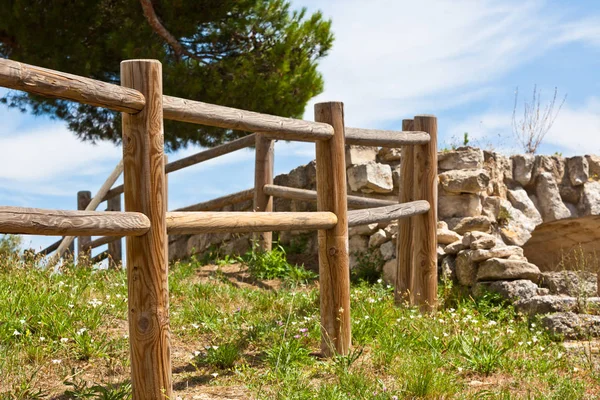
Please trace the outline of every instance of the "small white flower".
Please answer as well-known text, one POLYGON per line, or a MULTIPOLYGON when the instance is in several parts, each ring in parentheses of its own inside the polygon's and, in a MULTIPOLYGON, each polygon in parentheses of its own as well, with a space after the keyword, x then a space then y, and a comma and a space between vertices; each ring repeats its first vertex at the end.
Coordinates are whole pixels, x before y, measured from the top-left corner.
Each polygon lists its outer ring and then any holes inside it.
POLYGON ((534 324, 533 322, 531 325, 532 328, 535 328, 536 326, 535 322, 534 324))
POLYGON ((344 311, 343 307, 340 307, 339 312, 339 313, 343 313, 344 311))
POLYGON ((195 350, 193 354, 194 356, 198 356, 202 353, 201 352, 197 350, 196 351, 195 350))
POLYGON ((27 322, 23 319, 21 319, 20 322, 21 324, 25 324, 27 322))
POLYGON ((212 346, 213 351, 214 350, 216 350, 220 347, 218 346, 212 346))
POLYGON ((463 370, 463 368, 461 367, 459 367, 457 368, 459 372, 462 372, 463 370))
POLYGON ((191 324, 191 325, 194 329, 198 329, 199 327, 199 325, 194 323, 191 324))
POLYGON ((219 374, 215 372, 215 373, 210 374, 215 378, 218 377, 219 374))
POLYGON ((124 334, 123 337, 124 338, 126 339, 130 337, 129 336, 128 334, 124 334))
POLYGON ((366 320, 370 318, 367 314, 364 318, 366 320))
POLYGON ((444 337, 449 337, 449 334, 445 332, 443 334, 444 337))
POLYGON ((41 341, 45 341, 45 337, 42 336, 38 339, 41 341))
POLYGON ((66 343, 70 340, 67 338, 62 338, 61 337, 60 342, 65 343, 66 343))
POLYGON ((59 364, 63 361, 60 359, 54 359, 50 361, 54 364, 59 364))
POLYGON ((489 321, 487 325, 489 326, 493 326, 497 324, 497 322, 492 320, 490 321, 489 321))
POLYGON ((535 335, 532 339, 533 343, 537 343, 538 341, 538 339, 535 335))
POLYGON ((573 372, 576 372, 580 370, 576 367, 574 367, 573 370, 573 372))
POLYGON ((378 279, 377 282, 377 283, 381 283, 380 284, 384 281, 382 279, 378 279))
POLYGON ((515 331, 509 328, 508 327, 507 332, 508 334, 512 334, 516 332, 515 331))
POLYGON ((68 304, 69 309, 70 308, 74 308, 74 305, 72 304, 68 304))
POLYGON ((82 328, 77 331, 77 335, 80 336, 87 331, 87 328, 83 327, 85 328, 82 328))
POLYGON ((375 299, 371 298, 369 298, 368 301, 370 303, 374 303, 377 301, 375 299))
POLYGON ((14 330, 13 335, 14 336, 18 336, 22 334, 18 331, 18 330, 14 330))

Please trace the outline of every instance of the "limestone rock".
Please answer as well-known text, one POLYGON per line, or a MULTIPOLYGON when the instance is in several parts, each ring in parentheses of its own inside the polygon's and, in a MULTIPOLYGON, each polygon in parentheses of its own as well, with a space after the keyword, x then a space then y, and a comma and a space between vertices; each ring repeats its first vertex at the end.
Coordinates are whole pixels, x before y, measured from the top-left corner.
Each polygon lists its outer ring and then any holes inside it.
POLYGON ((569 184, 563 184, 559 186, 559 193, 563 202, 577 204, 580 200, 583 186, 578 186, 574 187, 569 184))
POLYGON ((372 223, 372 224, 350 227, 348 231, 348 234, 350 237, 356 235, 370 235, 375 232, 378 228, 378 224, 376 223, 372 223))
POLYGON ((523 186, 527 186, 531 182, 533 168, 535 157, 529 154, 522 155, 515 155, 511 157, 513 165, 513 179, 517 182, 523 186))
POLYGON ((486 249, 490 249, 494 247, 496 244, 496 240, 495 236, 490 238, 483 238, 476 240, 471 243, 470 248, 472 250, 486 249))
POLYGON ((446 246, 445 246, 444 250, 445 254, 450 255, 455 255, 462 250, 466 249, 468 247, 464 245, 462 240, 458 240, 446 246))
POLYGON ((478 282, 473 288, 473 295, 478 298, 487 292, 499 293, 498 294, 507 300, 515 300, 531 298, 537 295, 538 287, 536 284, 529 280, 521 279, 522 280, 506 281, 478 282))
POLYGON ((563 312, 576 310, 578 306, 578 301, 575 297, 571 297, 556 295, 548 295, 544 296, 535 296, 528 299, 523 299, 515 303, 515 307, 518 311, 531 316, 539 314, 545 314, 553 312, 563 312))
POLYGON ((369 247, 378 247, 387 241, 388 241, 388 237, 383 229, 378 229, 374 234, 370 236, 368 244, 369 247))
POLYGON ((490 196, 484 198, 482 202, 482 215, 488 217, 492 222, 496 222, 496 218, 499 212, 501 203, 504 199, 500 197, 496 196, 490 196))
POLYGON ((345 159, 347 168, 353 165, 364 164, 376 161, 377 151, 376 147, 367 146, 348 145, 346 148, 346 155, 345 159))
POLYGON ((487 172, 490 178, 489 184, 487 190, 487 195, 499 196, 505 198, 507 189, 505 182, 509 182, 513 180, 512 161, 508 158, 498 153, 488 151, 484 151, 484 168, 487 172))
POLYGON ((452 193, 469 193, 478 194, 486 190, 490 181, 490 178, 485 170, 453 170, 445 172, 439 175, 439 181, 445 191, 452 193))
POLYGON ((551 173, 547 172, 543 172, 539 174, 536 183, 536 194, 541 210, 540 210, 544 221, 547 222, 570 217, 571 214, 567 207, 563 204, 557 184, 551 173))
POLYGON ((542 223, 542 217, 539 211, 535 207, 533 201, 529 197, 527 193, 524 189, 517 189, 513 190, 508 190, 507 194, 510 201, 513 207, 519 210, 533 222, 536 226, 542 223))
POLYGON ((559 183, 563 182, 563 178, 565 177, 565 161, 563 157, 559 156, 555 156, 537 155, 535 159, 533 171, 533 181, 536 181, 539 175, 545 172, 550 173, 556 182, 559 183))
POLYGON ((481 239, 488 240, 490 239, 496 241, 496 237, 490 234, 483 232, 477 231, 473 231, 467 233, 463 236, 462 243, 465 247, 466 248, 471 248, 472 243, 473 243, 481 239))
POLYGON ((525 261, 512 260, 496 258, 492 258, 480 264, 477 272, 476 281, 487 281, 510 280, 525 279, 537 282, 540 276, 540 272, 538 267, 525 261))
POLYGON ((572 312, 559 312, 542 317, 541 322, 542 326, 554 334, 561 336, 565 339, 569 339, 573 340, 578 339, 586 339, 592 337, 600 337, 600 316, 596 315, 579 315, 572 312))
POLYGON ((379 150, 378 155, 379 159, 386 162, 399 161, 401 160, 401 149, 399 148, 390 148, 384 147, 379 150))
POLYGON ((458 224, 453 227, 453 230, 460 234, 464 234, 468 232, 474 231, 489 232, 491 227, 491 222, 489 218, 485 216, 474 216, 472 217, 466 217, 461 220, 458 224))
POLYGON ((570 181, 573 186, 578 186, 583 184, 588 181, 589 175, 589 166, 588 162, 586 158, 582 156, 576 156, 567 159, 566 163, 569 177, 570 181))
POLYGON ((438 262, 442 260, 446 255, 445 253, 444 246, 438 244, 437 249, 437 256, 438 262))
POLYGON ((589 177, 594 180, 596 180, 600 179, 600 156, 592 155, 585 155, 586 159, 588 163, 589 171, 589 177))
POLYGON ((505 246, 503 247, 496 247, 488 250, 484 249, 472 250, 469 252, 469 256, 473 262, 479 262, 495 258, 496 259, 510 258, 512 256, 518 256, 520 260, 524 260, 523 253, 523 249, 518 246, 505 246))
POLYGON ((440 194, 438 198, 438 214, 440 219, 445 219, 457 217, 477 216, 481 214, 482 206, 480 196, 474 194, 444 195, 440 194))
POLYGON ((389 165, 370 162, 365 164, 355 165, 347 169, 348 177, 348 182, 351 190, 356 192, 360 191, 364 193, 388 193, 393 191, 393 184, 391 167, 389 165))
POLYGON ((437 240, 439 244, 450 244, 462 239, 462 237, 457 233, 451 230, 447 229, 438 229, 437 232, 437 240))
POLYGON ((534 232, 536 226, 534 222, 525 216, 523 212, 513 207, 509 200, 501 199, 500 204, 500 208, 496 217, 498 224, 498 226, 502 239, 508 244, 520 246, 524 245, 531 237, 531 232, 534 232))
POLYGON ((440 271, 440 277, 442 281, 450 281, 457 282, 456 269, 456 258, 449 256, 444 258, 441 264, 440 271))
POLYGON ((583 190, 579 206, 580 211, 583 216, 594 215, 600 215, 600 181, 592 181, 584 184, 583 186, 583 190))
POLYGON ((598 292, 597 274, 586 271, 556 271, 554 272, 543 272, 541 278, 541 286, 549 289, 551 294, 561 294, 573 296, 596 296, 598 292))
POLYGON ((398 233, 398 223, 396 222, 391 222, 390 224, 383 228, 388 238, 392 238, 394 235, 398 233))
POLYGON ((442 152, 438 153, 438 166, 440 170, 474 169, 482 169, 484 158, 482 149, 467 146, 465 147, 460 147, 454 150, 442 152))
POLYGON ((369 236, 355 235, 349 238, 349 252, 351 253, 360 252, 364 252, 368 250, 369 246, 369 236))
POLYGON ((396 277, 397 269, 398 264, 397 259, 394 258, 387 261, 384 265, 382 269, 383 274, 382 278, 384 282, 388 285, 395 286, 396 277))
POLYGON ((459 252, 456 258, 456 276, 459 283, 464 286, 472 286, 476 283, 477 271, 477 264, 472 260, 471 255, 469 250, 465 250, 459 252))
POLYGON ((442 220, 438 221, 437 222, 437 229, 448 229, 448 224, 444 221, 440 221, 442 220))
POLYGON ((390 241, 381 245, 379 250, 384 261, 388 261, 396 256, 396 247, 392 241, 390 241))

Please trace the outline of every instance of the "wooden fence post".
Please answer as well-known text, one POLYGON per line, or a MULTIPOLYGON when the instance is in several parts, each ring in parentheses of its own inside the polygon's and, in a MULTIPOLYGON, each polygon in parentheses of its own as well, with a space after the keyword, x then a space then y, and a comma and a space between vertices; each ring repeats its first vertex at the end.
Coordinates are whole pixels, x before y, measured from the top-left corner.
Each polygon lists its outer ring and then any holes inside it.
POLYGON ((318 230, 321 329, 322 333, 321 350, 327 357, 336 354, 347 355, 351 344, 350 297, 350 287, 348 241, 347 194, 346 181, 345 144, 343 102, 329 102, 315 104, 315 121, 330 124, 334 129, 334 137, 326 141, 316 141, 317 178, 317 207, 319 211, 329 211, 335 213, 338 219, 337 225, 329 230, 318 230))
POLYGON ((414 200, 427 200, 430 204, 430 209, 428 213, 413 217, 412 225, 413 235, 413 250, 411 280, 411 297, 416 305, 423 311, 432 311, 437 305, 437 187, 438 183, 437 168, 437 119, 433 116, 415 116, 414 121, 414 130, 430 133, 430 142, 426 144, 415 146, 414 153, 414 200))
MULTIPOLYGON (((118 268, 122 261, 122 238, 118 238, 108 244, 108 250, 109 268, 118 268)), ((117 195, 107 200, 107 211, 121 211, 121 195, 117 195)))
MULTIPOLYGON (((264 135, 256 134, 255 139, 255 182, 253 206, 253 210, 259 212, 268 212, 273 211, 273 200, 272 196, 268 195, 264 192, 264 185, 273 183, 274 146, 274 141, 267 138, 264 135)), ((272 250, 272 232, 262 232, 254 234, 255 245, 263 251, 268 251, 272 250)))
POLYGON ((145 107, 137 114, 122 113, 123 135, 124 191, 126 211, 142 212, 150 219, 151 227, 148 233, 137 237, 127 236, 128 311, 133 398, 137 400, 146 399, 172 399, 172 377, 171 373, 168 280, 164 154, 163 125, 162 67, 160 62, 153 60, 129 60, 121 62, 121 84, 126 87, 136 89, 144 95, 146 100, 145 107))
MULTIPOLYGON (((398 264, 396 273, 395 284, 395 302, 399 305, 409 300, 412 264, 412 255, 413 251, 412 240, 412 218, 403 218, 398 221, 397 254, 397 260, 398 264)), ((399 202, 404 203, 409 202, 414 200, 414 182, 413 178, 414 164, 414 146, 408 145, 401 148, 401 162, 399 192, 399 202)), ((412 119, 406 119, 402 121, 402 131, 412 131, 414 125, 412 119)))
MULTIPOLYGON (((91 257, 91 248, 89 247, 91 240, 91 236, 79 236, 77 239, 77 253, 78 263, 88 263, 91 257)), ((86 209, 91 201, 91 191, 79 191, 77 194, 77 209, 80 210, 86 210, 86 209)))

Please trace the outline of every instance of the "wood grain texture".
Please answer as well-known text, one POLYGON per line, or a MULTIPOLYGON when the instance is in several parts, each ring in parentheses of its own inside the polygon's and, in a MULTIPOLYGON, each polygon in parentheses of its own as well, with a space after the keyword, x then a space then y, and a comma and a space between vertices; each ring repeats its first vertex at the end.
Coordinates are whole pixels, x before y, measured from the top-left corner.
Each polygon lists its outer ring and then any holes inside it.
POLYGON ((393 131, 366 129, 353 128, 346 127, 346 144, 351 145, 376 146, 383 147, 389 147, 394 148, 406 145, 415 145, 426 144, 430 141, 430 137, 428 133, 420 131, 393 131))
MULTIPOLYGON (((316 202, 317 200, 317 192, 312 190, 302 189, 268 184, 264 186, 264 192, 274 197, 296 200, 316 202)), ((355 196, 347 195, 348 207, 359 209, 385 206, 397 204, 396 202, 392 201, 355 196)))
POLYGON ((218 146, 213 147, 195 154, 166 164, 166 173, 170 173, 211 159, 239 150, 245 148, 253 146, 255 143, 255 134, 249 135, 218 146))
MULTIPOLYGON (((116 268, 120 266, 122 262, 122 241, 120 237, 108 243, 109 268, 116 268)), ((121 207, 121 196, 117 196, 112 198, 107 201, 107 211, 120 212, 122 208, 121 207)))
MULTIPOLYGON (((253 205, 254 212, 273 212, 273 197, 264 192, 264 186, 273 183, 274 153, 274 141, 266 138, 261 134, 257 134, 255 145, 255 179, 253 205)), ((264 251, 272 251, 272 231, 256 232, 253 238, 257 246, 264 251)))
MULTIPOLYGON (((119 177, 123 171, 123 161, 121 160, 109 176, 89 203, 86 208, 87 211, 95 211, 99 205, 103 200, 107 193, 119 177)), ((65 251, 69 248, 76 237, 71 236, 63 238, 63 239, 56 252, 48 262, 49 266, 56 264, 65 251)))
MULTIPOLYGON (((395 303, 399 305, 408 301, 410 304, 410 292, 413 248, 412 243, 412 218, 398 219, 397 258, 398 264, 396 272, 394 290, 395 303)), ((414 201, 414 146, 403 146, 401 156, 399 194, 399 203, 406 203, 414 201)), ((415 122, 411 119, 406 119, 402 121, 402 131, 413 131, 415 122)))
POLYGON ((0 86, 48 97, 70 100, 90 105, 104 107, 112 110, 129 113, 136 113, 144 107, 145 97, 138 91, 107 83, 62 72, 47 69, 0 58, 0 86))
POLYGON ((168 272, 166 223, 165 184, 162 89, 162 67, 160 62, 151 60, 130 60, 121 63, 121 84, 139 91, 146 97, 146 106, 138 114, 122 114, 123 129, 124 193, 126 210, 144 213, 150 219, 151 227, 147 234, 136 238, 127 238, 126 245, 128 284, 128 311, 133 398, 137 400, 148 399, 172 399, 171 346, 169 318, 168 272))
MULTIPOLYGON (((91 236, 79 236, 77 239, 77 252, 78 262, 86 263, 91 257, 91 246, 90 248, 91 236)), ((77 194, 77 209, 80 210, 86 210, 86 209, 91 201, 91 191, 79 191, 77 194)))
POLYGON ((429 212, 430 207, 429 203, 422 200, 382 207, 350 211, 348 214, 348 223, 349 227, 371 224, 372 223, 385 223, 400 219, 408 218, 429 212))
POLYGON ((217 210, 227 205, 237 204, 245 201, 253 199, 254 193, 254 189, 249 189, 242 191, 207 201, 184 207, 174 210, 175 211, 210 211, 217 210))
POLYGON ((411 281, 411 294, 414 304, 419 306, 422 311, 431 311, 437 307, 437 191, 438 184, 437 167, 437 119, 432 116, 415 116, 414 121, 414 129, 426 131, 430 134, 431 140, 428 144, 414 147, 414 198, 428 201, 431 207, 428 213, 419 215, 413 218, 412 230, 413 234, 413 251, 411 281))
POLYGON ((316 142, 317 194, 317 209, 322 212, 333 212, 338 218, 338 224, 329 230, 322 230, 318 233, 321 330, 322 334, 321 350, 326 357, 336 354, 347 355, 351 345, 350 303, 350 282, 348 244, 348 223, 344 123, 343 103, 338 102, 315 104, 315 118, 318 122, 327 123, 334 128, 334 137, 328 142, 316 142))
POLYGON ((166 119, 237 130, 262 133, 270 132, 270 137, 288 140, 327 140, 333 136, 333 131, 330 125, 315 122, 275 116, 205 103, 168 96, 164 96, 164 118, 166 119))
POLYGON ((113 236, 124 235, 138 236, 145 234, 151 226, 148 218, 142 214, 133 212, 123 213, 114 213, 90 211, 68 211, 2 206, 0 210, 0 233, 7 234, 26 234, 55 236, 62 235, 82 236, 103 235, 113 236))
POLYGON ((188 234, 228 232, 234 233, 297 230, 308 230, 327 229, 336 225, 338 221, 337 217, 331 212, 213 212, 167 212, 167 225, 169 234, 188 234))

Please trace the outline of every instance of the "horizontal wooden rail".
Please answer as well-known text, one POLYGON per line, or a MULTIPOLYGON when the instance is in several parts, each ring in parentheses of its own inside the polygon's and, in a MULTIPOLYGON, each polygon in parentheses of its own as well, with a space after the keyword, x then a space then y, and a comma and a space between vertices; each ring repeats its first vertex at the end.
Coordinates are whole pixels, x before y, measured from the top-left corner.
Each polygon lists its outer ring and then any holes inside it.
POLYGON ((351 145, 373 146, 397 148, 401 146, 427 144, 430 140, 430 136, 428 133, 419 131, 395 131, 377 130, 354 128, 346 127, 345 132, 346 144, 351 145))
MULTIPOLYGON (((294 200, 312 201, 317 202, 317 191, 302 189, 276 185, 268 184, 264 186, 264 192, 268 195, 276 197, 294 200)), ((395 201, 376 199, 347 195, 348 207, 359 209, 378 207, 393 205, 399 204, 395 201)))
POLYGON ((197 164, 235 151, 255 145, 255 134, 252 134, 211 148, 195 154, 166 164, 164 172, 169 173, 197 164))
POLYGON ((253 199, 254 193, 254 189, 249 189, 242 191, 238 192, 207 201, 174 210, 175 211, 210 211, 217 210, 225 206, 239 203, 244 201, 253 199))
POLYGON ((90 260, 92 265, 95 264, 102 262, 104 259, 108 258, 109 254, 108 250, 106 250, 102 252, 91 258, 91 260, 90 260))
POLYGON ((0 233, 10 234, 59 235, 70 236, 91 235, 124 236, 137 236, 142 235, 150 229, 150 222, 146 216, 140 213, 126 212, 66 211, 16 207, 0 207, 0 233))
POLYGON ((37 253, 37 255, 41 255, 44 256, 58 249, 59 246, 63 239, 64 238, 62 238, 57 241, 51 244, 37 253))
POLYGON ((238 130, 263 133, 269 133, 269 137, 273 137, 281 139, 306 141, 327 140, 333 136, 333 128, 328 124, 276 116, 205 103, 168 96, 163 96, 163 112, 166 119, 238 130))
POLYGON ((423 214, 429 212, 430 206, 428 202, 423 200, 419 200, 406 203, 383 207, 359 210, 353 210, 348 213, 348 223, 349 227, 371 224, 372 223, 381 223, 390 222, 398 219, 411 217, 417 215, 423 214))
POLYGON ((90 249, 94 249, 99 247, 113 242, 117 240, 121 240, 123 236, 103 236, 93 240, 89 243, 89 247, 90 249))
POLYGON ((145 107, 145 98, 141 93, 135 90, 92 79, 30 65, 6 59, 0 59, 0 86, 54 98, 70 100, 90 105, 104 107, 112 110, 129 113, 136 113, 145 107))
POLYGON ((167 212, 167 234, 189 234, 226 232, 237 233, 296 230, 307 230, 330 229, 337 224, 337 216, 330 212, 167 212))

